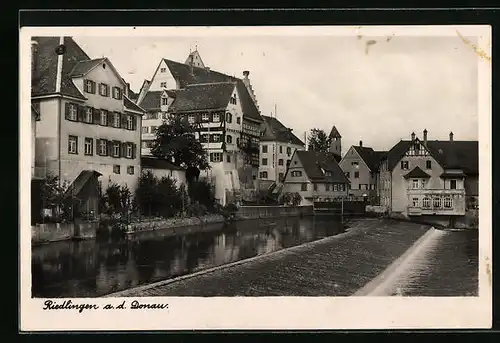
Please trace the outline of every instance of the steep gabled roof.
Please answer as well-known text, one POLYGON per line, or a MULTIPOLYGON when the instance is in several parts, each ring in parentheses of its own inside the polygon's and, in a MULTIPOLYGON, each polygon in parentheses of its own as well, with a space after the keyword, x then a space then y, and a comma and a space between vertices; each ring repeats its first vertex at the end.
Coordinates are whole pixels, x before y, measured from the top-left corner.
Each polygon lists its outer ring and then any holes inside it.
MULTIPOLYGON (((433 141, 427 141, 427 148, 434 159, 445 169, 462 169, 467 174, 478 174, 478 166, 479 162, 478 153, 478 141, 441 141, 435 140, 433 141)), ((388 152, 386 158, 388 162, 388 169, 392 171, 397 164, 401 159, 409 148, 412 142, 408 140, 401 140, 388 152)), ((425 144, 421 140, 420 144, 425 144)))
POLYGON ((222 83, 217 83, 197 84, 189 85, 185 88, 177 93, 175 99, 171 105, 170 104, 169 112, 186 112, 200 110, 225 110, 229 103, 232 94, 235 88, 235 83, 231 82, 226 82, 222 83))
POLYGON ((367 165, 370 170, 374 172, 378 170, 382 154, 374 151, 372 148, 368 147, 353 146, 353 147, 367 165))
POLYGON ((307 175, 311 182, 329 182, 348 183, 350 182, 346 177, 344 173, 338 164, 332 153, 324 153, 312 151, 300 151, 296 150, 295 153, 302 164, 307 175), (331 175, 327 175, 323 173, 322 169, 331 173, 331 175))
POLYGON ((259 139, 262 141, 275 141, 285 143, 289 143, 297 145, 305 145, 299 138, 294 135, 290 129, 283 125, 280 121, 275 118, 267 116, 262 116, 264 121, 264 125, 263 136, 259 139))
MULTIPOLYGON (((52 94, 56 93, 57 88, 56 84, 57 80, 57 73, 58 57, 56 50, 60 42, 60 37, 34 37, 31 39, 38 43, 35 64, 35 71, 32 80, 32 96, 36 96, 52 94)), ((86 98, 77 88, 73 83, 70 75, 75 65, 82 61, 90 61, 91 59, 71 37, 64 37, 63 41, 65 48, 64 54, 62 56, 61 84, 60 91, 61 94, 71 96, 80 99, 85 100, 86 98)))
POLYGON ((409 148, 411 144, 411 141, 405 140, 401 140, 389 150, 386 155, 385 158, 387 161, 388 166, 388 170, 392 171, 397 164, 409 148))
POLYGON ((179 83, 180 88, 184 88, 188 85, 210 83, 231 82, 235 82, 237 88, 244 117, 250 119, 260 122, 262 121, 260 113, 251 97, 245 85, 241 79, 218 72, 206 68, 192 67, 189 65, 166 59, 163 59, 170 71, 172 75, 179 83))
POLYGON ((159 110, 161 107, 161 96, 163 92, 164 91, 148 91, 141 101, 138 105, 147 110, 159 110))
POLYGON ((428 141, 427 146, 433 157, 446 169, 462 169, 465 174, 478 174, 479 156, 478 157, 479 151, 478 141, 434 141, 428 141))
POLYGON ((341 136, 339 132, 335 126, 333 126, 329 135, 329 138, 341 138, 341 136))
POLYGON ((124 101, 124 104, 125 108, 130 110, 139 112, 143 113, 147 112, 145 110, 136 104, 127 97, 125 96, 123 97, 124 101))
POLYGON ((71 77, 80 77, 85 75, 101 63, 107 59, 105 58, 97 58, 99 59, 86 60, 77 62, 70 74, 71 77))

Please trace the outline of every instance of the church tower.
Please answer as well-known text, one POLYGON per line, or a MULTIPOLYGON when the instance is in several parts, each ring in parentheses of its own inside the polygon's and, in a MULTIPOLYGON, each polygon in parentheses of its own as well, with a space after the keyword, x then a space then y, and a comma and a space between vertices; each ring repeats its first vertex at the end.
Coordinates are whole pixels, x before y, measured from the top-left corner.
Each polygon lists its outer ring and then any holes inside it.
POLYGON ((335 126, 333 126, 331 131, 329 135, 330 143, 330 145, 329 152, 335 155, 336 155, 337 161, 340 161, 341 157, 341 138, 342 138, 339 132, 335 126))

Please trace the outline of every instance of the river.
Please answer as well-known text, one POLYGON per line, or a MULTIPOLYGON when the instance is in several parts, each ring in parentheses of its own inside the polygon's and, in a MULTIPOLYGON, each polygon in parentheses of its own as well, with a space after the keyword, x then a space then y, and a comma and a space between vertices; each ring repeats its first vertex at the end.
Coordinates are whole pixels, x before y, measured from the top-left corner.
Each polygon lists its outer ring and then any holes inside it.
POLYGON ((314 217, 242 221, 225 226, 221 224, 213 224, 198 232, 182 235, 171 234, 169 230, 141 234, 119 240, 110 240, 64 241, 32 247, 32 297, 96 297, 137 286, 196 272, 202 270, 327 237, 344 232, 344 226, 337 217, 321 216, 314 217))

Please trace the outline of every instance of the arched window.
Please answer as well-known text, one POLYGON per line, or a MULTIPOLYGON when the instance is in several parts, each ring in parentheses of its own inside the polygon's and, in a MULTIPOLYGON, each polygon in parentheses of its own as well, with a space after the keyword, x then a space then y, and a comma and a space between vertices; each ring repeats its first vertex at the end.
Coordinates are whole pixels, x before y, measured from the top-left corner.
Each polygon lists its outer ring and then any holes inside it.
POLYGON ((228 112, 226 114, 226 121, 227 123, 231 123, 232 121, 232 114, 228 112))
POLYGON ((228 144, 229 142, 231 145, 232 141, 232 136, 231 135, 227 135, 226 139, 228 144))

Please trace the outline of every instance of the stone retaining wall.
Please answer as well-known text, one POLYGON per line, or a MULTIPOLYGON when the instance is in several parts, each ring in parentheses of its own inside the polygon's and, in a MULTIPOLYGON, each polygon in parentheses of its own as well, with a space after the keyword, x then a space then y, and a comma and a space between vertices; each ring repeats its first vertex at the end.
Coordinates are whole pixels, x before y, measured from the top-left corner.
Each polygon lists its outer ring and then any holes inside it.
POLYGON ((73 239, 85 239, 94 238, 96 235, 96 230, 98 226, 98 222, 84 222, 80 223, 49 223, 37 224, 31 227, 32 244, 39 244, 64 240, 73 239))

